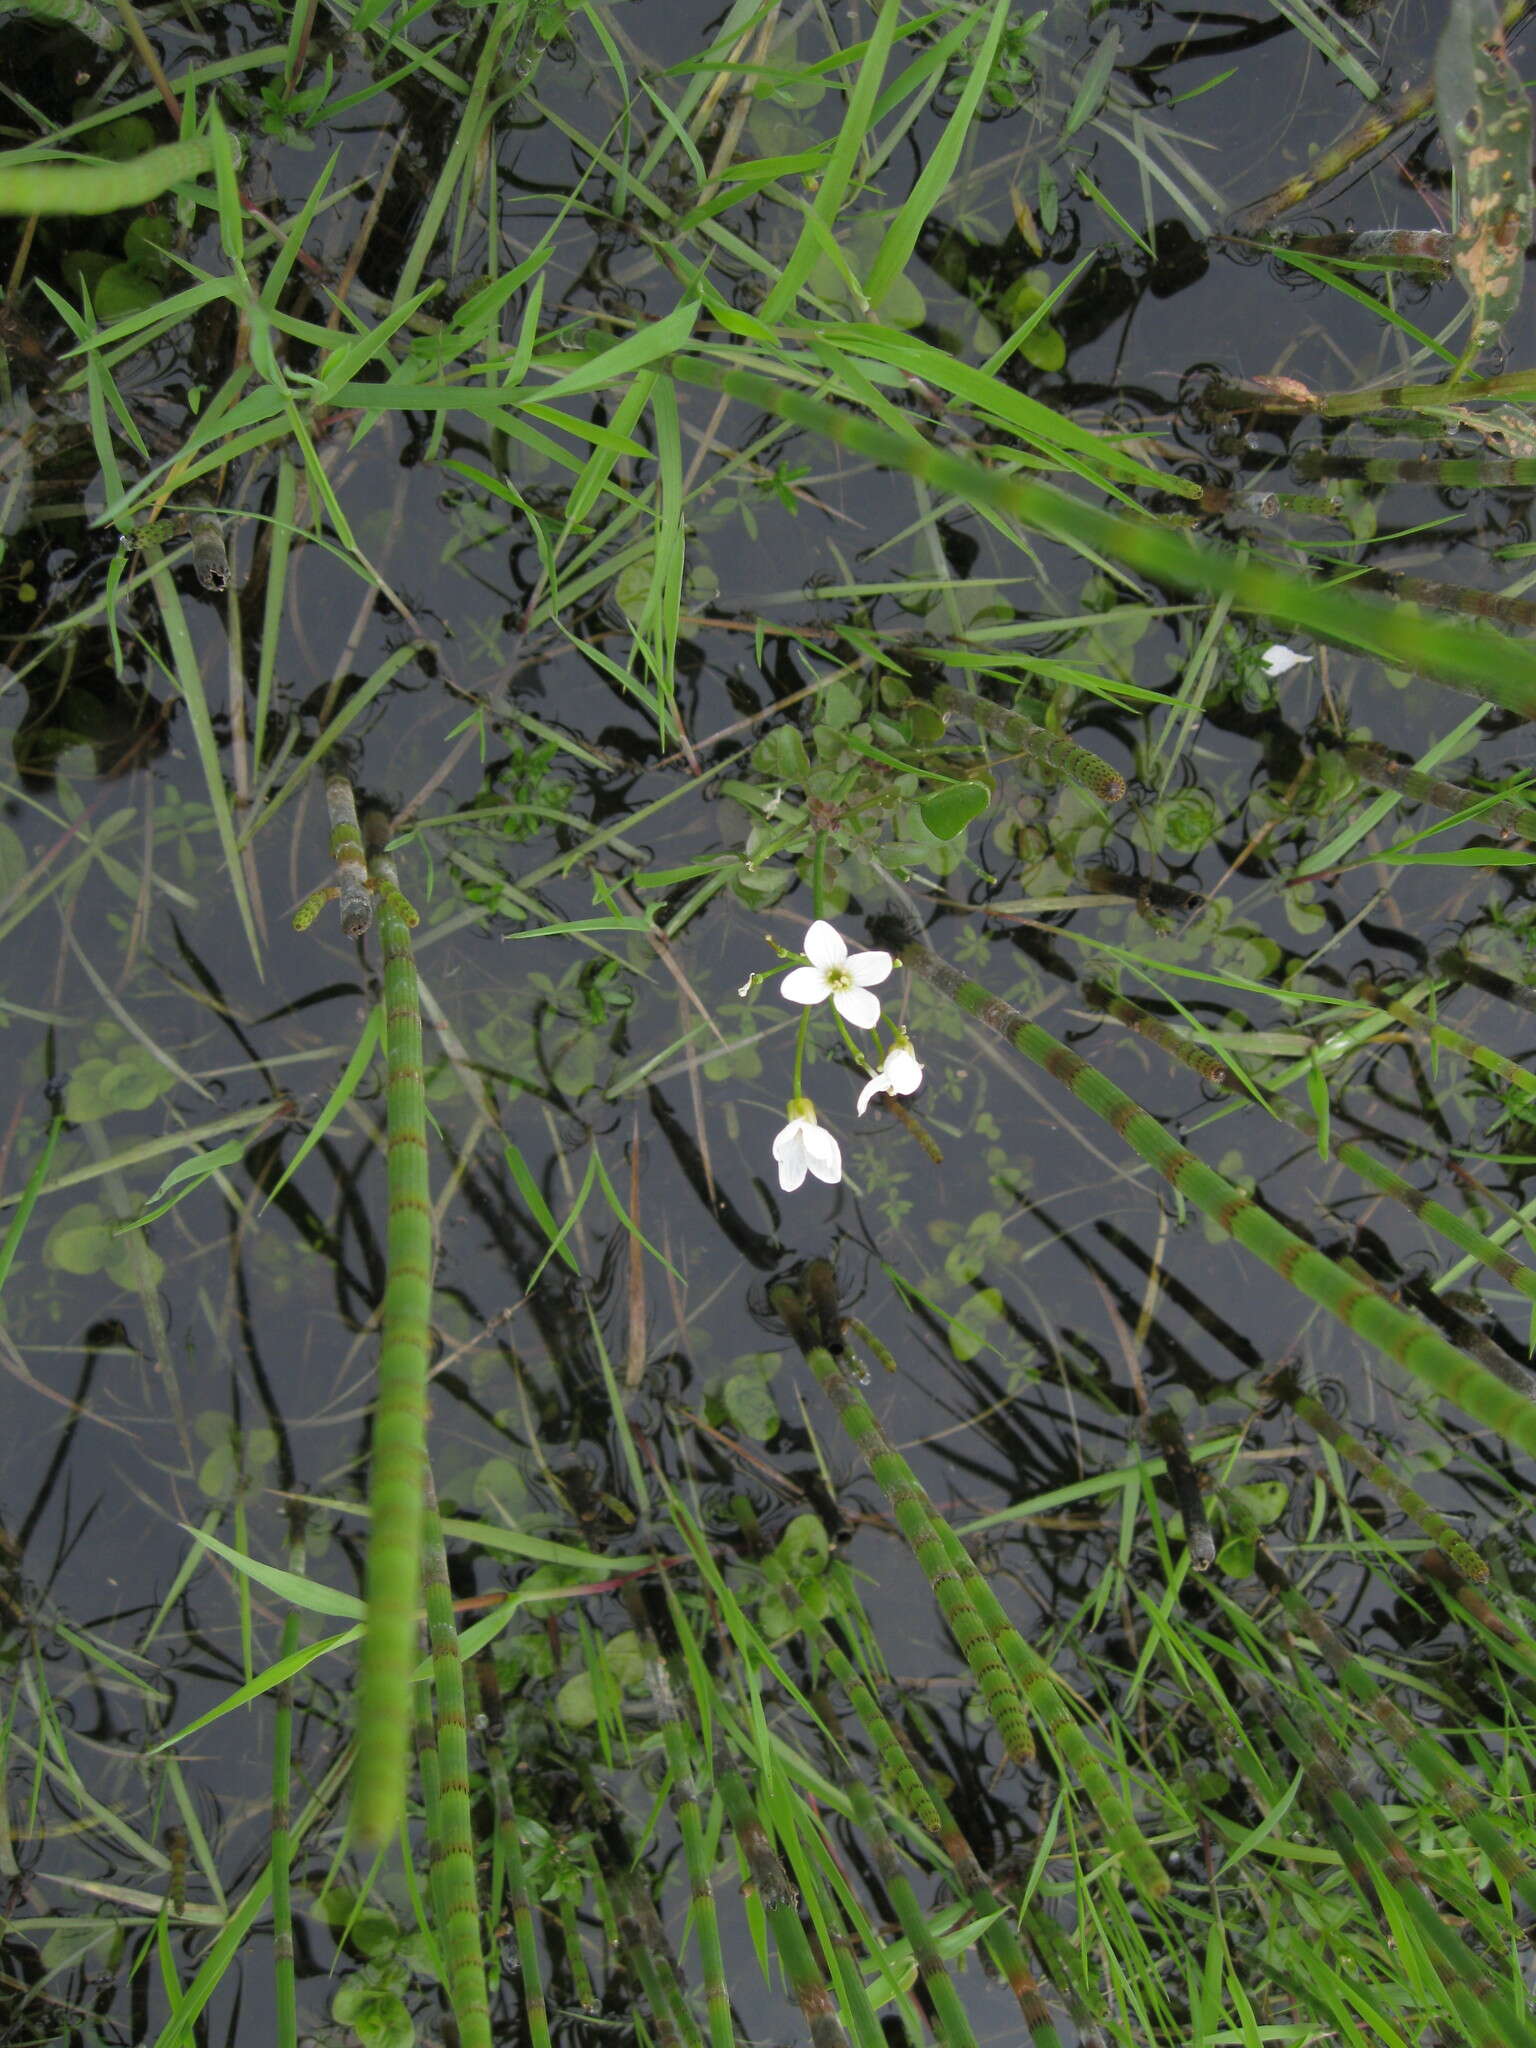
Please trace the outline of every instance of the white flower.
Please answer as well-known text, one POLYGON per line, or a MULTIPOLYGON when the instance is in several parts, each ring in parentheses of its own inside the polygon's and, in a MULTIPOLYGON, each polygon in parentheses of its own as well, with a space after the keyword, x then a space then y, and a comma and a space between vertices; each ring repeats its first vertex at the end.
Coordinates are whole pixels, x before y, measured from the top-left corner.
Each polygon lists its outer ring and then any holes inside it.
POLYGON ((789 1120, 773 1140, 772 1151, 778 1165, 781 1190, 791 1194, 803 1184, 808 1171, 826 1184, 837 1184, 843 1175, 840 1148, 833 1134, 817 1125, 815 1107, 807 1098, 794 1098, 786 1105, 789 1120))
POLYGON ((1278 679, 1297 667, 1311 662, 1315 657, 1301 655, 1283 644, 1275 643, 1265 649, 1261 658, 1266 677, 1278 679))
POLYGON ((846 941, 826 920, 816 920, 806 932, 805 953, 811 964, 791 970, 781 985, 782 995, 792 1002, 809 1006, 830 998, 837 1011, 849 1024, 862 1029, 873 1029, 880 1016, 880 1000, 869 991, 889 976, 894 962, 886 952, 869 952, 850 955, 846 941))
POLYGON ((750 975, 737 991, 738 997, 743 999, 749 996, 755 985, 757 974, 750 975))
POLYGON ((920 1087, 923 1079, 923 1069, 909 1041, 904 1035, 899 1037, 886 1056, 881 1066, 866 1083, 858 1098, 857 1111, 862 1116, 876 1094, 910 1095, 920 1087))

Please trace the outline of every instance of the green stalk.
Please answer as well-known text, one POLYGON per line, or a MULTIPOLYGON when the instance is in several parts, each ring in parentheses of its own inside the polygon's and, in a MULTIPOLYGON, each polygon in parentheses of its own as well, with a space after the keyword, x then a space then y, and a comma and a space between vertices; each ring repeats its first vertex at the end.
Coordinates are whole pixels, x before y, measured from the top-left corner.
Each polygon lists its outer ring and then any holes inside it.
POLYGON ((698 1940, 711 2048, 737 2048, 698 1787, 691 1770, 687 1736, 664 1669, 649 1638, 642 1637, 650 1659, 652 1681, 671 1778, 671 1796, 684 1848, 693 1921, 698 1940))
POLYGON ((1487 1564, 1458 1531, 1426 1501, 1420 1493, 1392 1470, 1370 1446, 1352 1434, 1316 1397, 1302 1388, 1293 1372, 1287 1372, 1274 1383, 1274 1390, 1295 1414, 1367 1478, 1443 1551, 1464 1578, 1474 1583, 1485 1583, 1491 1575, 1487 1564))
POLYGON ((1083 992, 1091 1004, 1157 1046, 1163 1052, 1213 1086, 1230 1091, 1237 1085, 1230 1069, 1217 1054, 1186 1036, 1166 1021, 1099 981, 1088 981, 1083 992))
MULTIPOLYGON (((1022 1721, 1025 1700, 1047 1738, 1082 1784, 1103 1823, 1111 1850, 1120 1857, 1135 1886, 1151 1901, 1165 1896, 1170 1884, 1098 1756, 1081 1732, 1048 1665, 1024 1640, 957 1535, 933 1507, 915 1472, 894 1446, 866 1401, 855 1391, 825 1346, 812 1343, 812 1326, 792 1288, 782 1284, 769 1291, 774 1310, 783 1317, 891 1505, 904 1534, 919 1558, 1013 1755, 1017 1758, 993 1699, 1004 1698, 1022 1721), (951 1607, 965 1617, 965 1629, 981 1631, 968 1647, 951 1617, 951 1607), (1000 1660, 1005 1684, 988 1691, 989 1660, 1000 1660)), ((835 1323, 834 1281, 829 1264, 814 1260, 806 1269, 805 1284, 824 1333, 835 1323)), ((1033 1742, 1025 1722, 1021 1732, 1033 1756, 1033 1742)))
POLYGON ((440 1517, 429 1468, 423 1474, 422 1568, 435 1703, 439 1828, 433 1866, 433 1886, 451 2002, 462 2048, 491 2048, 492 2042, 478 1900, 470 1794, 467 1721, 463 1673, 440 1517))
POLYGON ((941 712, 968 720, 998 738, 1006 747, 1049 766, 1105 803, 1116 803, 1125 797, 1126 783, 1118 771, 1085 748, 997 703, 945 682, 932 691, 932 702, 941 712))
MULTIPOLYGON (((288 1677, 274 1691, 271 1847, 272 1951, 274 1978, 274 2028, 276 2048, 297 2048, 298 2034, 291 1882, 293 1838, 291 1794, 292 1775, 293 1681, 288 1677)), ((305 1569, 304 1506, 294 1501, 288 1507, 287 1571, 301 1577, 305 1569)), ((280 1663, 298 1653, 302 1616, 291 1604, 285 1617, 279 1648, 280 1663)))
POLYGON ((365 1843, 380 1844, 394 1832, 404 1811, 411 1680, 417 1653, 424 1481, 426 1474, 425 1425, 433 1259, 419 994, 409 929, 416 917, 400 895, 394 863, 383 847, 387 822, 375 814, 369 818, 370 871, 380 903, 387 1061, 388 1187, 387 1266, 373 1435, 365 1630, 360 1674, 354 1800, 357 1827, 365 1843))
MULTIPOLYGON (((1036 1024, 942 961, 924 945, 908 942, 901 951, 906 966, 1053 1077, 1226 1234, 1267 1263, 1298 1290, 1441 1396, 1528 1453, 1536 1453, 1536 1400, 1511 1387, 1362 1279, 1353 1278, 1174 1138, 1135 1100, 1036 1024)), ((1406 1012, 1416 1026, 1424 1021, 1406 1012)))
MULTIPOLYGON (((1536 1274, 1466 1219, 1433 1197, 1426 1194, 1356 1141, 1338 1138, 1330 1120, 1326 1141, 1328 1153, 1381 1193, 1405 1207, 1416 1219, 1507 1282, 1536 1304, 1536 1274)), ((1321 1128, 1310 1112, 1278 1095, 1266 1097, 1266 1108, 1294 1129, 1317 1141, 1321 1128)))
MULTIPOLYGON (((937 1789, 929 1793, 938 1815, 938 1845, 947 1859, 952 1887, 984 1927, 982 1943, 1017 2000, 1034 2048, 1061 2048, 1060 2039, 1020 1943, 1012 1911, 998 1912, 999 1900, 958 1822, 937 1789)), ((916 1756, 905 1730, 894 1730, 915 1770, 916 1756)))
MULTIPOLYGON (((1236 610, 1256 614, 1462 690, 1528 718, 1536 718, 1536 646, 1452 619, 1436 619, 1345 587, 1311 582, 1291 570, 1215 544, 1195 541, 1148 519, 1101 509, 1036 478, 992 468, 913 434, 904 434, 760 375, 685 355, 670 360, 674 377, 724 394, 823 437, 874 463, 915 476, 979 509, 993 512, 1090 556, 1103 556, 1165 587, 1229 599, 1236 610)), ((1456 387, 1462 403, 1470 387, 1456 387)))
POLYGON ((1536 811, 1527 805, 1452 783, 1395 761, 1378 742, 1355 742, 1339 750, 1348 766, 1366 783, 1449 813, 1476 811, 1476 824, 1536 840, 1536 811))
MULTIPOLYGON (((495 1806, 497 1840, 502 1854, 518 1958, 523 2010, 533 2048, 551 2048, 551 2038, 536 1930, 523 1857, 520 1830, 502 1742, 486 1736, 485 1753, 495 1806)), ((500 1722, 499 1710, 491 1719, 500 1722)))
MULTIPOLYGON (((842 1776, 840 1755, 834 1750, 830 1760, 831 1775, 846 1784, 853 1820, 869 1841, 875 1867, 912 1952, 918 1975, 932 2012, 934 2036, 942 2048, 977 2048, 976 2038, 908 1874, 867 1786, 855 1775, 842 1776)), ((813 1696, 813 1704, 834 1735, 839 1733, 837 1711, 824 1691, 813 1696)))
MULTIPOLYGON (((1470 2040, 1479 2048, 1536 2048, 1536 2032, 1514 2009, 1509 1997, 1489 1982, 1484 1965, 1452 1928, 1444 1924, 1422 1889, 1426 1877, 1369 1793, 1354 1780, 1338 1747, 1314 1715, 1303 1730, 1262 1692, 1257 1700, 1301 1768, 1326 1835, 1366 1896, 1391 1890, 1408 1920, 1470 2040)), ((1252 1674, 1239 1673, 1252 1686, 1252 1674)))
POLYGON ((1161 1451, 1184 1528, 1184 1541, 1192 1571, 1205 1572, 1215 1561, 1216 1549, 1205 1511, 1199 1476, 1191 1458, 1182 1425, 1174 1410, 1161 1406, 1148 1417, 1147 1432, 1150 1441, 1161 1451))
POLYGON ((338 772, 326 776, 325 795, 330 832, 329 845, 337 880, 312 892, 296 910, 292 920, 295 930, 306 930, 327 902, 339 901, 343 935, 354 940, 366 934, 373 920, 374 902, 351 782, 346 774, 338 772))
POLYGON ((766 1917, 784 1973, 808 2025, 812 2048, 847 2048, 847 2040, 831 1993, 814 1958, 797 1909, 794 1890, 762 1824, 744 1780, 734 1768, 720 1774, 717 1781, 726 1812, 766 1917))
POLYGON ((1449 1026, 1425 1017, 1405 1002, 1369 983, 1357 991, 1365 1000, 1438 1046, 1456 1053, 1470 1063, 1505 1080, 1519 1093, 1529 1098, 1536 1097, 1536 1078, 1514 1061, 1449 1026))
MULTIPOLYGON (((835 1640, 829 1627, 803 1599, 787 1568, 771 1552, 763 1551, 756 1560, 828 1668, 875 1749, 882 1773, 891 1789, 929 1833, 938 1833, 939 1813, 870 1686, 835 1640)), ((738 1495, 732 1505, 745 1532, 755 1535, 755 1520, 747 1502, 738 1495)))
POLYGON ((1279 1602, 1291 1626, 1318 1648, 1342 1688, 1361 1705, 1436 1793, 1507 1883, 1531 1909, 1536 1910, 1536 1874, 1516 1852, 1483 1810, 1482 1793, 1447 1755, 1431 1733, 1416 1726, 1379 1685, 1366 1664, 1323 1616, 1315 1611, 1266 1544, 1256 1521, 1238 1496, 1228 1490, 1222 1495, 1230 1522, 1253 1540, 1257 1575, 1279 1602))
POLYGON ((912 1468, 895 1450, 867 1404, 850 1385, 829 1350, 815 1341, 796 1289, 783 1282, 770 1290, 771 1303, 794 1337, 850 1437, 888 1499, 897 1524, 929 1582, 955 1640, 977 1680, 1009 1756, 1020 1763, 1032 1760, 1034 1749, 1021 1701, 1002 1657, 969 1596, 962 1573, 943 1543, 944 1526, 912 1468))
POLYGON ((9 0, 9 4, 0 5, 0 16, 11 12, 13 5, 22 12, 72 28, 105 51, 114 52, 123 47, 123 30, 90 0, 9 0))

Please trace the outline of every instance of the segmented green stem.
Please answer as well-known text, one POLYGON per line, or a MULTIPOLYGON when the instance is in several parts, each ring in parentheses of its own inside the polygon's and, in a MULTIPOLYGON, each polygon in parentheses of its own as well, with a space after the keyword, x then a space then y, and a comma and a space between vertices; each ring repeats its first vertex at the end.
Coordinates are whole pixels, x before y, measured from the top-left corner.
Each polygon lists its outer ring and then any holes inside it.
MULTIPOLYGON (((834 1751, 830 1766, 848 1793, 853 1820, 867 1838, 878 1875, 909 1944, 933 2017, 935 2036, 942 2048, 977 2048, 975 2036, 906 1869, 867 1786, 857 1776, 840 1774, 840 1755, 834 1751)), ((823 1690, 813 1697, 813 1703, 832 1734, 838 1733, 838 1715, 831 1701, 823 1690)))
POLYGON ((1268 1546, 1241 1497, 1227 1490, 1223 1496, 1230 1522, 1254 1541, 1257 1575, 1278 1600, 1291 1626, 1318 1648, 1341 1686, 1358 1702, 1434 1790, 1500 1874, 1529 1906, 1536 1910, 1536 1875, 1482 1809, 1484 1795, 1448 1755, 1430 1732, 1415 1725, 1378 1684, 1366 1664, 1321 1614, 1315 1611, 1268 1546))
MULTIPOLYGON (((909 943, 901 948, 905 965, 1053 1077, 1224 1232, 1431 1389, 1528 1453, 1536 1453, 1536 1403, 1449 1343, 1418 1318, 1401 1309, 1363 1279, 1350 1276, 1175 1139, 1135 1100, 1037 1025, 952 968, 921 944, 909 943)), ((1406 1012, 1416 1026, 1424 1021, 1406 1012)))
POLYGON ((123 29, 90 0, 7 0, 7 4, 0 5, 0 16, 18 11, 70 27, 87 38, 104 51, 112 52, 121 48, 124 40, 123 29))
POLYGON ((1162 1406, 1149 1417, 1146 1428, 1150 1439, 1162 1453, 1184 1528, 1184 1539, 1192 1570, 1206 1572, 1215 1560, 1216 1549, 1205 1511, 1199 1477, 1192 1460, 1181 1422, 1173 1410, 1162 1406))
MULTIPOLYGON (((271 1845, 271 1892, 273 1921, 274 2027, 277 2048, 297 2048, 298 2034, 291 1882, 292 1854, 292 1785, 293 1681, 287 1677, 274 1690, 271 1845)), ((295 1577, 305 1574, 304 1507, 296 1502, 289 1504, 286 1567, 295 1577)), ((299 1651, 301 1622, 299 1609, 292 1605, 285 1616, 279 1649, 279 1662, 285 1662, 299 1651)))
POLYGON ((697 1934, 711 2048, 737 2048, 706 1837, 687 1736, 672 1687, 652 1637, 642 1634, 651 1691, 661 1730, 671 1778, 671 1797, 684 1849, 694 1927, 697 1934))
MULTIPOLYGON (((892 1791, 930 1834, 939 1831, 939 1813, 888 1717, 884 1713, 873 1690, 836 1641, 829 1626, 804 1601, 786 1566, 773 1552, 761 1550, 755 1560, 784 1601, 794 1619, 812 1641, 876 1751, 882 1773, 892 1791)), ((731 1505, 745 1534, 756 1536, 756 1518, 744 1497, 736 1496, 731 1505)), ((849 1325, 862 1331, 864 1327, 850 1318, 849 1325)))
POLYGON ((1483 1584, 1490 1577, 1489 1566, 1451 1524, 1432 1507, 1417 1490, 1392 1470, 1370 1446, 1352 1434, 1316 1397, 1301 1387, 1294 1372, 1281 1375, 1274 1383, 1275 1391, 1299 1418, 1337 1450, 1449 1557, 1466 1580, 1483 1584))
POLYGON ((1536 481, 1536 461, 1529 457, 1467 456, 1437 457, 1365 457, 1318 449, 1298 450, 1292 459, 1293 472, 1301 480, 1346 479, 1379 483, 1423 483, 1442 488, 1498 489, 1527 488, 1536 481))
MULTIPOLYGON (((1058 2034, 1016 1932, 1013 1912, 997 1913, 999 1902, 965 1834, 937 1788, 928 1793, 939 1815, 938 1844, 946 1859, 951 1886, 985 1928, 980 1940, 1015 1996, 1035 2048, 1061 2048, 1058 2034)), ((898 1727, 893 1732, 916 1770, 916 1754, 906 1731, 898 1727)))
POLYGON ((1464 982, 1528 1012, 1536 1013, 1536 991, 1509 979, 1460 947, 1440 955, 1435 962, 1435 971, 1448 978, 1464 982))
POLYGON ((1119 802, 1127 792, 1123 775, 1089 750, 1003 706, 951 684, 941 683, 932 691, 932 701, 939 710, 967 720, 996 736, 1008 748, 1045 763, 1105 803, 1119 802))
POLYGON ((828 1349, 814 1341, 796 1291, 783 1282, 771 1290, 772 1304, 800 1345, 809 1365, 887 1498, 896 1522, 929 1582, 955 1640, 977 1680, 1010 1757, 1019 1762, 1028 1762, 1035 1752, 1021 1701, 1002 1656, 969 1597, 964 1572, 944 1543, 945 1527, 915 1473, 892 1445, 868 1405, 852 1387, 828 1349))
POLYGON ((462 1661, 454 1615, 441 1522, 429 1468, 423 1474, 422 1575, 433 1678, 437 1767, 438 1838, 432 1846, 433 1891, 452 2006, 462 2048, 491 2048, 491 2031, 479 1908, 470 1795, 467 1719, 462 1661))
POLYGON ((641 1874, 633 1870, 616 1875, 619 1933, 629 1964, 639 1980, 655 2023, 658 2041, 666 2048, 703 2048, 702 2039, 685 1997, 660 1923, 641 1874))
MULTIPOLYGON (((1250 1692, 1300 1766, 1325 1833, 1364 1893, 1390 1886, 1407 1915, 1472 2042, 1483 2048, 1536 2048, 1536 2034, 1459 1935, 1443 1922, 1421 1888, 1426 1876, 1369 1794, 1354 1778, 1335 1742, 1313 1715, 1303 1729, 1281 1710, 1267 1691, 1250 1692)), ((1252 1674, 1240 1672, 1239 1677, 1253 1687, 1252 1674)))
POLYGON ((1452 814, 1476 809, 1478 824, 1529 839, 1536 839, 1536 810, 1514 800, 1499 798, 1435 777, 1394 760, 1380 744, 1361 742, 1346 746, 1341 752, 1349 767, 1367 783, 1452 814))
POLYGON ((916 476, 967 503, 1008 517, 1067 546, 1108 558, 1165 586, 1229 599, 1236 610, 1258 614, 1494 702, 1524 717, 1536 717, 1536 648, 1509 636, 1420 613, 1334 584, 1315 583, 1254 556, 1192 539, 1145 518, 1106 511, 1036 478, 991 468, 935 443, 901 433, 755 373, 726 369, 698 357, 672 357, 672 373, 681 381, 700 384, 811 431, 873 462, 916 476))
POLYGON ((830 1990, 815 1960, 799 1917, 795 1893, 760 1819, 746 1785, 739 1772, 733 1769, 718 1773, 717 1784, 736 1840, 766 1915, 779 1960, 808 2026, 813 2048, 847 2048, 847 2039, 830 1990))
POLYGON ((193 565, 201 586, 208 591, 224 591, 229 583, 229 566, 220 517, 215 508, 207 500, 194 500, 186 510, 186 526, 193 545, 193 565))
POLYGON ((1519 1093, 1528 1097, 1536 1097, 1536 1078, 1514 1061, 1445 1024, 1425 1017, 1407 1004, 1374 985, 1365 984, 1357 992, 1367 1001, 1435 1044, 1456 1053, 1472 1064, 1505 1080, 1519 1093))
POLYGON ((360 1674, 354 1797, 357 1827, 365 1842, 377 1845, 394 1833, 404 1809, 410 1688, 417 1650, 424 1479, 426 1474, 425 1427, 433 1258, 419 996, 410 935, 393 862, 382 845, 387 821, 369 817, 370 871, 380 896, 387 1062, 388 1189, 387 1269, 373 1434, 365 1629, 360 1674))
POLYGON ((518 1820, 505 1758, 500 1742, 487 1742, 486 1755, 496 1810, 497 1835, 503 1858, 521 1980, 522 2004, 533 2048, 552 2048, 547 2004, 532 1904, 527 1883, 518 1820))
MULTIPOLYGON (((351 781, 345 773, 337 771, 326 776, 325 797, 330 832, 329 843, 336 879, 311 893, 294 912, 292 922, 295 930, 307 930, 327 903, 339 900, 342 931, 347 938, 356 939, 367 933, 374 916, 374 900, 351 781)), ((405 920, 414 926, 415 914, 410 911, 405 920)))
POLYGON ((1231 1070, 1218 1055, 1185 1035, 1169 1023, 1101 982, 1091 981, 1085 985, 1084 993, 1090 1003, 1156 1045, 1170 1057, 1212 1085, 1228 1091, 1236 1086, 1231 1070))
MULTIPOLYGON (((1340 1138, 1331 1122, 1326 1142, 1330 1154, 1375 1189, 1409 1210, 1419 1221, 1508 1282, 1531 1301, 1536 1302, 1536 1274, 1478 1229, 1473 1223, 1432 1196, 1425 1194, 1357 1141, 1340 1138)), ((1317 1140, 1320 1126, 1310 1112, 1278 1095, 1271 1095, 1265 1103, 1272 1113, 1306 1136, 1317 1140)))

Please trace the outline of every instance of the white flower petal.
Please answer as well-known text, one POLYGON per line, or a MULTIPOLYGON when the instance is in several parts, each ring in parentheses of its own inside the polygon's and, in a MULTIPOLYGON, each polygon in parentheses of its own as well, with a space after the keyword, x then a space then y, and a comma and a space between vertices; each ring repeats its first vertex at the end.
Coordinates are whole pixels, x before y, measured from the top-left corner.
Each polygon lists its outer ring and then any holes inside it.
POLYGON ((863 987, 872 987, 886 980, 892 972, 893 964, 892 956, 881 950, 852 955, 846 962, 846 968, 856 985, 863 987))
POLYGON ((738 997, 744 999, 751 993, 756 979, 755 974, 749 976, 738 990, 738 997))
POLYGON ((807 931, 803 950, 813 966, 822 969, 841 965, 846 961, 848 953, 847 943, 831 924, 824 920, 817 920, 811 924, 807 931))
POLYGON ((880 1014, 880 1000, 869 989, 860 987, 835 990, 832 998, 834 1007, 848 1023, 859 1029, 873 1029, 878 1022, 880 1014))
POLYGON ((876 1094, 889 1092, 889 1084, 883 1070, 869 1079, 860 1093, 857 1102, 857 1114, 863 1115, 876 1094))
POLYGON ((775 1160, 782 1160, 802 1147, 804 1123, 802 1119, 795 1119, 785 1125, 775 1136, 772 1142, 772 1152, 775 1160))
POLYGON ((789 1153, 779 1158, 779 1182, 782 1192, 793 1193, 803 1184, 807 1173, 807 1160, 803 1144, 799 1144, 789 1153))
POLYGON ((892 1093, 906 1095, 914 1093, 922 1085, 923 1069, 910 1047, 897 1045, 887 1056, 882 1069, 885 1084, 892 1093))
POLYGON ((843 1176, 839 1143, 830 1132, 818 1126, 805 1126, 803 1133, 803 1152, 806 1165, 815 1177, 827 1184, 837 1184, 843 1176))
POLYGON ((802 966, 792 970, 780 984, 780 993, 789 1001, 804 1005, 814 1004, 825 1000, 830 992, 825 971, 821 966, 802 966))

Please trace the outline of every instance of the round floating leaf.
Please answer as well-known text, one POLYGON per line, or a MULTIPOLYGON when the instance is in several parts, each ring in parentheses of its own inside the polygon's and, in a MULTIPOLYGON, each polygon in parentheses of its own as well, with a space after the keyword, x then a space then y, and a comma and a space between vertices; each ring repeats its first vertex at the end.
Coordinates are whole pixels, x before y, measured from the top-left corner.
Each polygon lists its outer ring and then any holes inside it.
POLYGON ((729 1376, 721 1390, 721 1401, 728 1418, 739 1434, 767 1444, 777 1432, 781 1419, 771 1392, 758 1374, 739 1373, 729 1376))
POLYGON ((777 1546, 777 1556, 796 1582, 815 1577, 825 1570, 830 1557, 830 1541, 819 1515, 807 1512, 795 1516, 786 1529, 777 1546))

